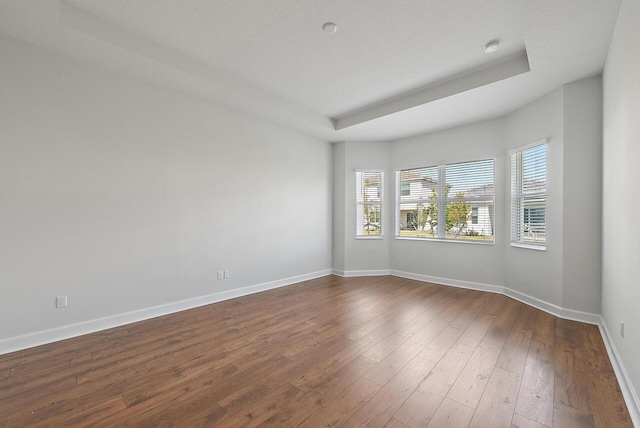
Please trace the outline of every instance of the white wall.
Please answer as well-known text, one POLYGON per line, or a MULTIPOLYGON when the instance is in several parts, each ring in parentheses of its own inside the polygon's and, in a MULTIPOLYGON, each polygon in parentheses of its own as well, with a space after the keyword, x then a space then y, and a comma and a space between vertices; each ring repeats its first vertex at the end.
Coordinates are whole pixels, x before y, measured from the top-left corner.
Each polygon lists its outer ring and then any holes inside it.
MULTIPOLYGON (((505 274, 504 285, 509 288, 552 304, 562 306, 563 203, 563 88, 559 88, 511 114, 505 118, 505 150, 508 151, 546 138, 548 142, 547 163, 547 177, 548 181, 546 218, 547 222, 547 240, 546 251, 541 251, 509 246, 508 239, 504 247, 505 255, 505 274)), ((504 204, 502 213, 505 219, 510 219, 510 205, 504 204)), ((505 157, 503 168, 509 168, 509 159, 505 157)), ((505 223, 505 233, 509 233, 509 225, 505 223)), ((510 187, 506 186, 505 193, 510 192, 510 187)))
POLYGON ((393 212, 390 203, 393 178, 388 168, 389 160, 389 144, 384 142, 342 142, 334 145, 334 158, 337 162, 334 166, 334 183, 343 183, 342 189, 338 189, 334 195, 334 239, 338 240, 338 253, 334 253, 334 269, 351 274, 364 271, 385 271, 389 269, 389 240, 393 237, 392 220, 393 212), (384 201, 382 209, 383 236, 379 238, 356 238, 355 181, 355 173, 356 169, 368 169, 383 170, 385 183, 384 190, 384 201))
POLYGON ((4 38, 0 38, 0 121, 0 340, 51 328, 275 280, 331 269, 332 157, 330 144, 191 98, 87 65, 4 38), (54 309, 54 296, 69 295, 69 308, 54 309), (230 269, 231 279, 216 281, 216 270, 230 269))
POLYGON ((563 169, 563 284, 562 307, 594 313, 600 313, 601 301, 601 263, 602 247, 601 232, 602 218, 601 214, 602 198, 602 80, 599 76, 569 84, 564 86, 563 169))
MULTIPOLYGON (((399 239, 392 239, 390 245, 391 269, 402 272, 498 286, 503 286, 503 246, 508 239, 501 227, 496 233, 494 245, 399 239)), ((391 150, 391 170, 395 170, 490 158, 495 158, 496 207, 504 206, 504 164, 503 119, 497 119, 405 139, 393 142, 391 150)), ((500 225, 506 220, 499 214, 495 224, 500 225)), ((395 188, 391 199, 395 202, 395 188)))
POLYGON ((342 272, 345 270, 345 238, 346 240, 345 229, 346 189, 345 185, 346 171, 345 167, 346 149, 346 142, 333 144, 333 244, 333 250, 332 255, 333 263, 332 268, 342 272))
POLYGON ((604 93, 603 148, 603 194, 602 315, 631 381, 631 389, 635 391, 636 405, 640 404, 637 393, 640 389, 640 313, 638 307, 640 300, 640 223, 637 219, 640 211, 640 27, 637 20, 640 15, 640 3, 636 0, 623 0, 611 44, 603 76, 604 93), (622 319, 625 323, 625 338, 619 334, 619 324, 622 319))

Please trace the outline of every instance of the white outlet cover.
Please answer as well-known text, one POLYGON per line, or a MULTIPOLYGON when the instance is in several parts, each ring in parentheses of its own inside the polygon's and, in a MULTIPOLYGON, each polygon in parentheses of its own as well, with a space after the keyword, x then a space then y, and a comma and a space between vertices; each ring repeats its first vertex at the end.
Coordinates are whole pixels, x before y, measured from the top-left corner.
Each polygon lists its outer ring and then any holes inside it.
POLYGON ((67 296, 57 296, 56 299, 56 308, 63 308, 67 307, 67 296))
POLYGON ((218 280, 222 280, 224 277, 223 271, 217 271, 217 278, 218 280))
POLYGON ((224 279, 226 279, 230 278, 230 272, 229 270, 225 270, 224 273, 224 279))

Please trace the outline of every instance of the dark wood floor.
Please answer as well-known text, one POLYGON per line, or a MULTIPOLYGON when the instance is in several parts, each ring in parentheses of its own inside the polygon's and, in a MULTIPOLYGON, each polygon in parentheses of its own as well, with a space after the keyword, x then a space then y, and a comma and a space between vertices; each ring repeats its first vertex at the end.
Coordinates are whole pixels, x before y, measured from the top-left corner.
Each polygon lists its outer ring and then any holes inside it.
POLYGON ((632 425, 599 332, 595 326, 563 320, 501 295, 440 286, 393 277, 342 278, 331 276, 19 352, 0 356, 0 426, 268 426, 507 427, 627 427, 632 425))

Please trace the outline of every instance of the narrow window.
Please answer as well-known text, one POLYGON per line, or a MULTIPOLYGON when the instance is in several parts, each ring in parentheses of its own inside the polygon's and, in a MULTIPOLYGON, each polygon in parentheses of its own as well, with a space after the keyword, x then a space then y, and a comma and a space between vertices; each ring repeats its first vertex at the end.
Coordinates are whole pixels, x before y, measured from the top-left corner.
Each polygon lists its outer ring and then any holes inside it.
POLYGON ((511 244, 517 246, 533 246, 534 248, 545 249, 547 240, 546 210, 547 196, 547 142, 538 144, 511 152, 511 244))
POLYGON ((356 171, 356 237, 382 237, 382 220, 383 192, 383 171, 376 171, 364 170, 362 171, 356 171))

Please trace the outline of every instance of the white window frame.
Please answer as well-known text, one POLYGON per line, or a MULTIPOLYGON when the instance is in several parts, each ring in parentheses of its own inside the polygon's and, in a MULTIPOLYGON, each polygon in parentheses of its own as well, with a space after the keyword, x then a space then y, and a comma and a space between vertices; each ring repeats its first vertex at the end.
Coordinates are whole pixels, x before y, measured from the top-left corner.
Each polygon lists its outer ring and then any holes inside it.
MULTIPOLYGON (((400 170, 396 170, 396 198, 395 213, 396 217, 395 222, 395 239, 402 240, 434 241, 438 242, 463 243, 482 245, 495 245, 497 233, 496 226, 497 220, 495 217, 499 211, 496 208, 495 196, 496 188, 496 158, 482 158, 472 160, 420 167, 407 168, 400 170), (400 220, 401 204, 407 202, 401 200, 401 184, 400 175, 403 170, 426 168, 438 168, 438 180, 437 195, 446 195, 446 166, 451 165, 484 161, 493 161, 493 179, 494 193, 492 197, 494 208, 493 240, 489 241, 481 241, 458 239, 447 239, 445 230, 446 216, 438 216, 438 233, 437 237, 415 237, 401 236, 400 231, 400 220)), ((448 202, 460 202, 487 201, 486 197, 446 198, 437 197, 437 205, 438 213, 446 213, 446 206, 448 202)), ((432 199, 421 199, 410 202, 423 203, 433 203, 432 199)))
POLYGON ((355 207, 355 226, 356 224, 355 238, 358 239, 370 240, 383 239, 385 230, 384 225, 384 201, 385 197, 384 193, 385 180, 384 173, 384 169, 355 169, 356 184, 355 207), (358 205, 380 205, 380 235, 358 235, 358 205), (358 202, 357 185, 357 179, 358 173, 380 173, 380 202, 358 202))
MULTIPOLYGON (((540 251, 546 251, 549 238, 548 229, 548 199, 549 177, 548 169, 549 161, 549 146, 547 138, 510 150, 508 154, 510 183, 509 182, 510 196, 509 206, 510 208, 510 247, 529 249, 540 251), (514 219, 515 205, 517 202, 513 197, 521 199, 525 197, 530 198, 539 198, 543 197, 545 201, 545 239, 544 243, 537 244, 532 242, 524 242, 522 232, 516 237, 518 232, 514 230, 514 219), (527 194, 526 196, 521 193, 522 185, 522 176, 523 172, 522 157, 524 151, 541 145, 545 145, 546 166, 545 171, 545 178, 546 188, 544 192, 527 194), (516 168, 515 187, 521 191, 514 194, 513 159, 514 154, 516 157, 516 168)), ((520 223, 520 228, 521 232, 524 228, 523 222, 524 220, 524 206, 519 211, 517 222, 520 223)))

